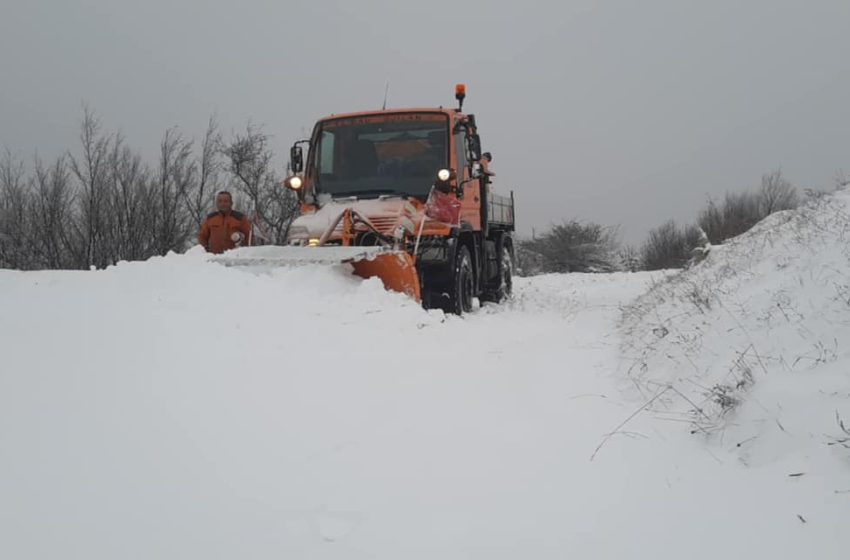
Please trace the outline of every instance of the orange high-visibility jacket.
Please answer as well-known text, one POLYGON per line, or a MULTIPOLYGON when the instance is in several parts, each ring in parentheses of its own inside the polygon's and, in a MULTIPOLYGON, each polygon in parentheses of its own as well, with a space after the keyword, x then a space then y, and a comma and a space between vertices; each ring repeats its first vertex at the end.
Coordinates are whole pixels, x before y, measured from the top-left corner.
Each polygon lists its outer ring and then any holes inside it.
POLYGON ((209 253, 220 253, 236 247, 231 237, 234 232, 241 232, 244 236, 241 246, 249 246, 251 223, 244 214, 233 210, 227 215, 217 211, 208 215, 202 227, 198 238, 200 243, 209 253))

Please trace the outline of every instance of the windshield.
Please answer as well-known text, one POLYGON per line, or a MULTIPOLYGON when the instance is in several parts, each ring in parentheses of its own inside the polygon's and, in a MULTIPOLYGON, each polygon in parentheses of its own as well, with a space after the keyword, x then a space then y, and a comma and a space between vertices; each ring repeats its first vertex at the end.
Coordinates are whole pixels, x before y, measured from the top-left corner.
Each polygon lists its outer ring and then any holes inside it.
POLYGON ((427 195, 439 169, 448 167, 448 117, 442 114, 430 113, 410 113, 377 115, 330 120, 322 123, 318 133, 318 142, 314 161, 317 177, 317 190, 337 196, 373 197, 383 194, 406 194, 423 198, 427 195))

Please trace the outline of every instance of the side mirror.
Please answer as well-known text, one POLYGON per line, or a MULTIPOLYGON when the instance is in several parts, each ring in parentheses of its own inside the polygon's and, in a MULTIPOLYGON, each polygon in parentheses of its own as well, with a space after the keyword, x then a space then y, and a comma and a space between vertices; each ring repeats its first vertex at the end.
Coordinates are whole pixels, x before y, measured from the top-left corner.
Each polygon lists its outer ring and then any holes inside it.
POLYGON ((467 138, 467 142, 470 160, 476 162, 481 159, 481 147, 480 138, 477 133, 471 135, 467 138))
POLYGON ((303 152, 301 146, 296 144, 297 145, 293 145, 290 151, 290 167, 292 173, 299 173, 303 171, 303 152))

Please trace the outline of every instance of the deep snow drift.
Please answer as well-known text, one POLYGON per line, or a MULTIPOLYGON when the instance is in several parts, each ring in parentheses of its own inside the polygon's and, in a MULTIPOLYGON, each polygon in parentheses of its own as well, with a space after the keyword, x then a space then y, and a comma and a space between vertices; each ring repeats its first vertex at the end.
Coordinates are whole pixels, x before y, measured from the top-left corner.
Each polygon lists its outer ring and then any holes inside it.
POLYGON ((665 392, 653 409, 673 419, 691 421, 691 429, 725 448, 735 449, 743 464, 765 464, 782 458, 797 463, 798 469, 808 471, 806 480, 820 477, 809 465, 814 456, 833 453, 846 464, 850 451, 839 441, 850 436, 840 428, 842 418, 850 426, 850 221, 850 192, 845 191, 812 200, 802 209, 774 214, 745 234, 711 251, 704 263, 660 283, 626 309, 623 325, 626 378, 645 398, 665 392))
POLYGON ((850 449, 844 448, 836 414, 850 422, 847 318, 850 312, 842 287, 849 270, 844 232, 848 196, 840 193, 803 212, 779 216, 726 247, 715 247, 708 261, 682 274, 555 275, 519 280, 515 299, 503 306, 486 306, 464 319, 424 311, 408 299, 334 269, 309 267, 254 274, 211 264, 197 251, 89 272, 0 273, 0 558, 844 558, 850 547, 850 449))

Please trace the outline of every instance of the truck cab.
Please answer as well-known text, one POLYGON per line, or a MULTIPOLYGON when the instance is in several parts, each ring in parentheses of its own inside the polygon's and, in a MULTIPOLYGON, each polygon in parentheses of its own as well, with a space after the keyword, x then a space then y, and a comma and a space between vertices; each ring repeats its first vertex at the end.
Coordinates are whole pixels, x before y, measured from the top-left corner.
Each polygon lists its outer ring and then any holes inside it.
POLYGON ((414 261, 421 289, 421 298, 426 307, 440 307, 455 314, 471 311, 474 298, 500 302, 512 289, 514 213, 513 198, 491 193, 490 155, 481 153, 481 142, 474 115, 461 112, 466 89, 459 85, 455 95, 461 105, 457 109, 435 108, 396 109, 333 115, 318 120, 309 139, 297 142, 290 152, 290 167, 294 174, 283 183, 298 193, 300 213, 289 228, 290 245, 351 244, 358 246, 391 245, 409 253, 414 261), (338 218, 348 208, 362 218, 347 233, 338 218), (306 159, 301 147, 308 144, 306 159))

